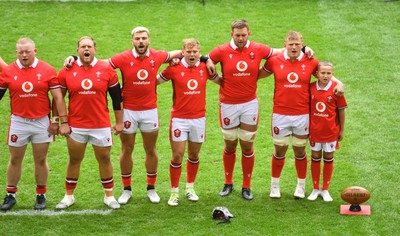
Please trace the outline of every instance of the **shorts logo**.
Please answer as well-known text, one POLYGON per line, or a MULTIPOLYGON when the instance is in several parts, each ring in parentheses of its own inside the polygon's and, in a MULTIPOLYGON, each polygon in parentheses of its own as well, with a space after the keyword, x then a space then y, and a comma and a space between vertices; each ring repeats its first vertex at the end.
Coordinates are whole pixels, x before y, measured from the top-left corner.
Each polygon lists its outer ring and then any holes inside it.
POLYGON ((125 129, 129 129, 131 126, 131 122, 129 121, 124 121, 124 127, 125 129))
POLYGON ((313 147, 315 146, 315 142, 314 141, 310 141, 310 146, 313 147))
POLYGON ((93 82, 89 79, 85 78, 87 79, 84 79, 81 83, 81 87, 86 90, 88 90, 92 88, 93 84, 93 82))
POLYGON ((319 112, 324 112, 326 109, 326 105, 322 102, 318 102, 316 105, 316 110, 319 112))
POLYGON ((148 76, 148 72, 144 69, 142 69, 137 72, 137 76, 139 80, 146 80, 148 76))
POLYGON ((280 133, 280 129, 279 128, 275 126, 276 127, 273 127, 274 134, 278 135, 280 133))
POLYGON ((176 128, 173 132, 175 137, 178 138, 181 136, 181 130, 177 129, 176 128))
POLYGON ((297 74, 298 73, 292 72, 287 75, 287 80, 291 83, 296 83, 298 81, 299 77, 297 74))
POLYGON ((27 93, 31 92, 33 89, 34 88, 32 83, 30 82, 24 82, 22 85, 22 90, 27 93))
POLYGON ((236 66, 237 70, 241 72, 245 71, 248 67, 247 63, 244 61, 239 61, 236 66))
POLYGON ((224 118, 223 121, 224 124, 226 125, 230 125, 230 119, 228 118, 224 118))
POLYGON ((13 142, 14 143, 18 141, 18 136, 14 134, 13 135, 12 134, 10 138, 11 142, 13 142))
POLYGON ((330 144, 330 147, 333 148, 335 146, 332 144, 330 144))
POLYGON ((198 86, 198 82, 194 79, 190 79, 187 83, 187 87, 191 90, 195 90, 198 86))

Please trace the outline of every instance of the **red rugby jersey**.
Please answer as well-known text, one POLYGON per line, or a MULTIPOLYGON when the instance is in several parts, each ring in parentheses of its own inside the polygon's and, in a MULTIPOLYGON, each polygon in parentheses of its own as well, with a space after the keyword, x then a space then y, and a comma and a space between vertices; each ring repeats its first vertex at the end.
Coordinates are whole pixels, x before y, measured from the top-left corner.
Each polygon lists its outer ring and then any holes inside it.
POLYGON ((115 55, 109 59, 110 64, 115 68, 119 68, 121 72, 123 81, 122 90, 123 104, 124 108, 131 110, 147 110, 157 108, 156 79, 160 66, 168 60, 170 56, 168 52, 164 51, 159 51, 152 49, 148 49, 147 54, 142 60, 134 49, 125 51, 120 54, 115 55))
POLYGON ((11 108, 11 113, 18 116, 31 119, 39 118, 50 114, 50 110, 49 89, 58 88, 59 86, 56 70, 51 66, 45 62, 35 58, 34 62, 31 67, 27 68, 26 70, 18 60, 5 67, 0 77, 0 89, 9 89, 11 108))
POLYGON ((315 59, 309 59, 307 55, 301 52, 300 56, 293 62, 290 60, 285 50, 285 52, 276 56, 272 57, 264 64, 263 69, 270 73, 274 74, 275 83, 273 103, 273 112, 282 115, 300 115, 309 114, 309 88, 312 75, 316 73, 317 67, 319 62, 315 59))
POLYGON ((68 89, 69 98, 68 115, 69 121, 69 125, 76 128, 105 128, 111 126, 107 99, 107 94, 108 88, 118 85, 118 78, 116 72, 108 63, 98 60, 95 58, 87 71, 78 59, 69 70, 61 69, 59 73, 59 80, 62 87, 68 89))
POLYGON ((340 130, 340 126, 338 114, 338 109, 343 109, 347 108, 347 104, 346 100, 344 96, 337 96, 332 92, 336 85, 332 80, 323 90, 319 87, 317 82, 313 82, 310 86, 311 101, 310 106, 311 106, 310 121, 310 141, 317 142, 332 142, 338 140, 338 135, 340 130))
POLYGON ((214 63, 221 63, 221 68, 223 76, 223 83, 220 89, 220 101, 229 104, 236 104, 248 102, 256 98, 257 82, 260 63, 262 59, 268 59, 272 54, 273 50, 267 46, 259 43, 248 41, 246 46, 241 50, 239 50, 232 40, 230 43, 226 43, 213 49, 209 54, 209 56, 214 63))
POLYGON ((194 66, 190 68, 183 58, 178 65, 167 67, 159 76, 164 80, 171 80, 173 88, 173 105, 171 111, 171 117, 192 119, 195 118, 200 118, 205 116, 206 108, 206 83, 208 79, 216 79, 218 75, 211 76, 208 72, 205 63, 199 62, 194 66))

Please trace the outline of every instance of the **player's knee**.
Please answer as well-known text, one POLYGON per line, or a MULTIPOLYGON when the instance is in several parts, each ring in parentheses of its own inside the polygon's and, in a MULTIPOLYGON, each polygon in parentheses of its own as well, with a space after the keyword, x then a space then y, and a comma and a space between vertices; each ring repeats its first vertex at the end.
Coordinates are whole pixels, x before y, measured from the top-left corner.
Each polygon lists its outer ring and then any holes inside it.
POLYGON ((285 136, 287 137, 274 137, 273 140, 274 145, 281 146, 288 146, 289 144, 289 136, 285 136))
POLYGON ((255 131, 253 132, 241 129, 240 132, 240 139, 243 141, 250 142, 254 142, 255 136, 257 132, 258 131, 255 131))
POLYGON ((307 139, 301 139, 294 136, 293 135, 292 141, 292 145, 296 147, 305 147, 307 144, 307 140, 309 139, 305 138, 307 139))
POLYGON ((236 129, 221 129, 223 137, 224 137, 224 140, 227 140, 232 141, 237 140, 238 134, 238 130, 236 129))

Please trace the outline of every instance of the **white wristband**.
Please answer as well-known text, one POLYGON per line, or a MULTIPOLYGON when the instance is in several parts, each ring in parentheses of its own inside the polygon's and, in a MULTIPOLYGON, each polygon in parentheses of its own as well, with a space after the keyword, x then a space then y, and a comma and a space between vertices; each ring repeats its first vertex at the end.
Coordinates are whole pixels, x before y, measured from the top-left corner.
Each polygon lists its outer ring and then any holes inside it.
POLYGON ((53 122, 51 123, 55 123, 59 124, 59 116, 53 116, 51 120, 53 122))

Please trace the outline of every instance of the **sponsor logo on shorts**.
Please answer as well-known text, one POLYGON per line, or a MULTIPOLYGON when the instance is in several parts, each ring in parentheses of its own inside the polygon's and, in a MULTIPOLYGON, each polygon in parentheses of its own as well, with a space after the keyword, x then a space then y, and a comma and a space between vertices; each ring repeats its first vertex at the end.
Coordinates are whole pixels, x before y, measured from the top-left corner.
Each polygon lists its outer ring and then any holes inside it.
POLYGON ((223 121, 225 125, 230 125, 230 119, 228 118, 224 118, 223 121))
POLYGON ((131 122, 129 121, 124 121, 124 127, 125 129, 129 129, 131 126, 131 122))
POLYGON ((14 143, 18 141, 18 136, 14 134, 13 135, 12 134, 10 138, 11 142, 13 142, 14 143))
POLYGON ((273 126, 273 130, 276 135, 278 135, 280 133, 280 129, 279 128, 275 126, 274 128, 273 126))
POLYGON ((175 137, 178 138, 181 136, 181 130, 177 129, 176 128, 173 132, 175 137))

